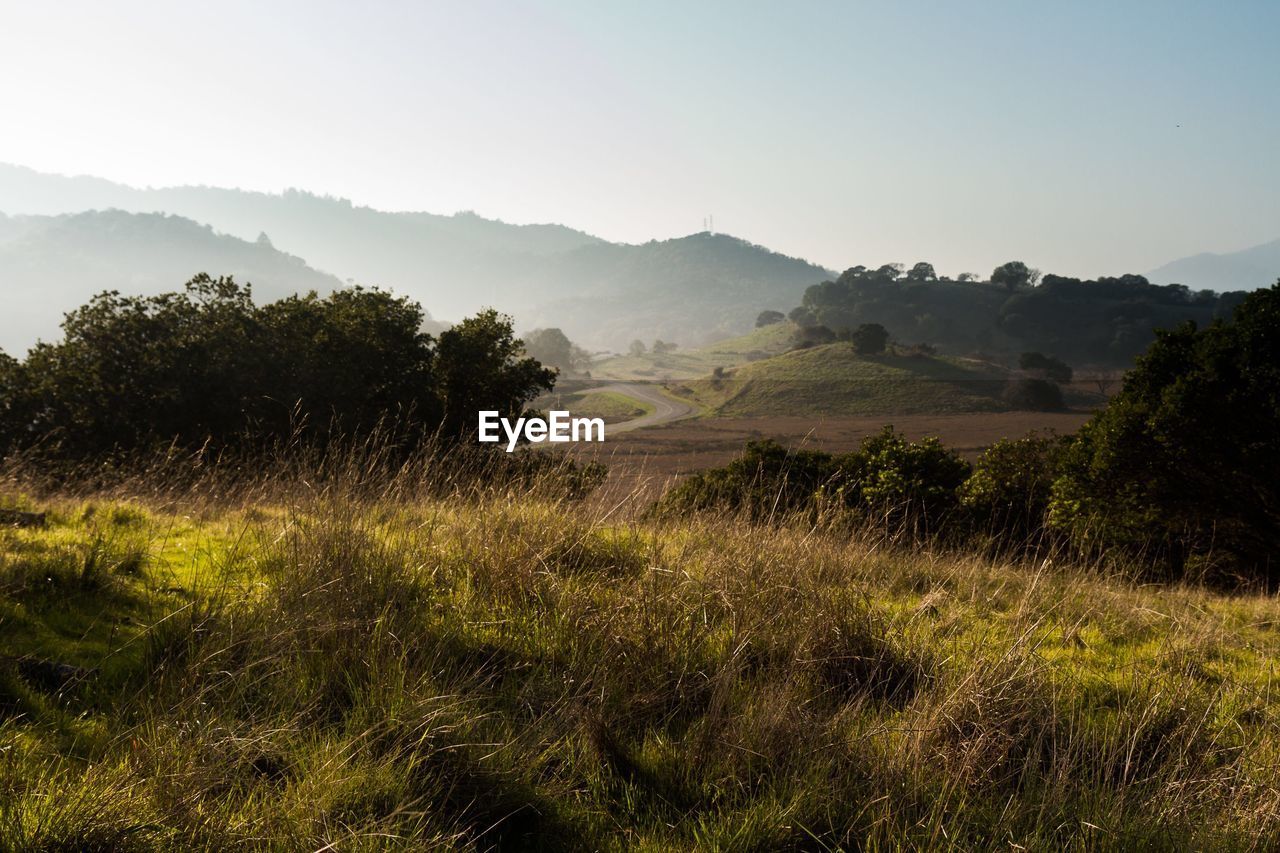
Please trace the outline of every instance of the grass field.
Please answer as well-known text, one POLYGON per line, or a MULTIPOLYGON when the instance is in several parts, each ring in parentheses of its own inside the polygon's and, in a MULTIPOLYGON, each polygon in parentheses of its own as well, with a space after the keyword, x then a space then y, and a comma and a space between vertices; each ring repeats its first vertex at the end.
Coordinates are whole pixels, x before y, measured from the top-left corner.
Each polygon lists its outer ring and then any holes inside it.
POLYGON ((779 323, 756 329, 747 335, 721 341, 701 348, 657 354, 650 352, 640 356, 621 355, 612 357, 592 365, 591 372, 594 378, 646 381, 699 378, 710 374, 718 367, 727 368, 779 354, 790 348, 793 325, 786 323, 779 323))
POLYGON ((623 422, 640 417, 653 411, 653 407, 644 401, 611 391, 592 391, 583 393, 554 393, 535 400, 533 406, 541 410, 567 410, 577 417, 603 418, 607 424, 623 422))
MULTIPOLYGON (((698 406, 708 417, 765 417, 783 415, 809 415, 826 417, 1001 412, 1009 409, 1001 397, 1007 382, 1016 375, 1007 368, 968 358, 890 353, 872 356, 857 355, 847 341, 792 351, 790 323, 780 323, 699 350, 611 358, 592 367, 593 377, 660 383, 670 392, 698 406)), ((1063 388, 1069 408, 1093 408, 1106 399, 1091 381, 1083 380, 1063 388)))
POLYGON ((812 413, 831 416, 873 414, 905 414, 998 411, 1006 408, 999 398, 1009 372, 980 362, 955 358, 893 355, 860 356, 846 343, 835 343, 786 353, 736 368, 724 378, 706 378, 684 383, 698 400, 720 416, 738 416, 812 413))
POLYGON ((790 527, 753 527, 727 518, 650 522, 623 506, 559 503, 529 491, 443 494, 404 476, 383 486, 310 476, 256 491, 18 497, 23 483, 9 482, 6 500, 51 510, 47 529, 0 529, 0 850, 429 849, 702 850, 965 849, 1275 849, 1280 843, 1280 705, 1275 689, 1280 646, 1280 606, 1271 597, 1143 585, 1062 559, 1023 563, 895 546, 875 529, 846 533, 790 527))

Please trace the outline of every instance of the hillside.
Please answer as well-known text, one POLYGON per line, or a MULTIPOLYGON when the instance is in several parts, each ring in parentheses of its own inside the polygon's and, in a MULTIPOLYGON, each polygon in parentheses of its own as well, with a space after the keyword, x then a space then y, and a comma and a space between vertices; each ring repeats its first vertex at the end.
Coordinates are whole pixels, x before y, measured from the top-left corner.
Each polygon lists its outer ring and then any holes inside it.
POLYGON ((138 212, 164 211, 207 223, 219 231, 251 241, 265 231, 278 247, 346 280, 389 287, 420 302, 436 317, 455 320, 488 305, 515 315, 521 327, 557 326, 586 347, 624 349, 632 338, 672 340, 690 345, 748 331, 760 309, 793 305, 805 287, 830 275, 827 270, 724 235, 698 235, 637 245, 614 244, 561 225, 513 225, 466 212, 448 216, 417 212, 385 212, 295 190, 274 194, 204 187, 137 189, 94 178, 45 175, 21 167, 0 165, 0 210, 9 213, 59 214, 109 208, 138 212))
POLYGON ((738 367, 721 379, 705 378, 686 383, 698 401, 720 416, 786 415, 811 414, 815 416, 943 413, 1006 410, 999 397, 1009 373, 1001 368, 967 359, 893 355, 859 356, 848 343, 836 343, 786 353, 738 367))
POLYGON ((0 280, 3 284, 3 309, 0 313, 0 348, 18 355, 38 339, 55 339, 63 313, 83 305, 93 294, 112 289, 129 294, 151 294, 177 289, 197 272, 233 276, 240 281, 253 283, 256 298, 267 301, 298 292, 326 292, 344 285, 336 277, 315 270, 297 257, 283 253, 267 242, 248 242, 177 216, 106 211, 54 216, 0 216, 0 280))
POLYGON ((789 323, 776 323, 739 336, 724 339, 698 348, 680 349, 670 352, 655 353, 650 350, 638 355, 619 355, 609 357, 591 364, 592 377, 643 381, 699 378, 709 375, 717 368, 727 368, 785 352, 792 346, 791 337, 794 327, 789 323))
MULTIPOLYGON (((45 496, 48 529, 0 528, 0 738, 5 782, 0 791, 0 848, 11 850, 436 849, 642 850, 947 849, 1249 850, 1279 846, 1275 665, 1280 611, 1273 597, 1141 584, 1062 560, 1022 563, 889 547, 871 532, 848 535, 691 518, 662 524, 535 498, 372 500, 368 491, 276 482, 233 504, 218 490, 148 502, 45 496)), ((406 482, 386 494, 415 494, 406 482)))
POLYGON ((1238 251, 1225 253, 1202 253, 1170 262, 1152 271, 1148 277, 1153 281, 1165 284, 1182 284, 1194 289, 1231 290, 1250 290, 1271 285, 1280 279, 1280 238, 1270 242, 1238 251))

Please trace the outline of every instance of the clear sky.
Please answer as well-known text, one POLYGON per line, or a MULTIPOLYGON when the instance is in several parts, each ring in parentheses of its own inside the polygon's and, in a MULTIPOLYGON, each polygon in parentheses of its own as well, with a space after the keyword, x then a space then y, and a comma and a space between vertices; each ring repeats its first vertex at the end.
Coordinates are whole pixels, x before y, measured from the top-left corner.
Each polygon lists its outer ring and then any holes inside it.
POLYGON ((719 229, 834 268, 931 259, 942 272, 988 271, 998 262, 1018 257, 1047 271, 1080 275, 1138 272, 1194 252, 1233 250, 1280 237, 1280 2, 831 2, 492 2, 480 0, 449 2, 35 2, 0 0, 0 160, 52 172, 96 175, 135 185, 205 184, 276 191, 294 186, 381 208, 449 212, 466 209, 513 222, 561 222, 611 239, 635 242, 696 232, 709 212, 719 229))

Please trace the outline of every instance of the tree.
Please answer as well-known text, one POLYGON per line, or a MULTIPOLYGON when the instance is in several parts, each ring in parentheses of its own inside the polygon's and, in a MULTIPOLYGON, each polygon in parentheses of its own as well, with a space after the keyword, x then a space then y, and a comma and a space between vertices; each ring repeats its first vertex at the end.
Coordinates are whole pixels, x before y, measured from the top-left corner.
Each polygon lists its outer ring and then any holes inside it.
POLYGON ((674 351, 678 348, 678 344, 665 342, 660 339, 655 339, 653 344, 651 350, 655 355, 668 353, 674 351))
POLYGON ((475 430, 478 410, 497 410, 500 417, 513 418, 524 415, 526 403, 555 385, 555 371, 523 355, 521 342, 514 337, 511 318, 492 309, 487 309, 441 333, 436 351, 437 386, 443 409, 443 429, 449 435, 469 435, 475 430))
POLYGON ((938 277, 932 264, 923 261, 915 264, 906 274, 906 279, 911 282, 928 282, 937 281, 938 277))
POLYGON ((531 357, 545 365, 554 367, 562 372, 569 373, 584 370, 589 365, 590 357, 585 351, 573 344, 560 328, 536 329, 523 336, 524 351, 531 357))
POLYGON ((784 314, 775 310, 765 310, 758 315, 754 326, 758 328, 779 323, 786 319, 784 314))
POLYGON ((978 281, 980 277, 978 274, 970 272, 962 272, 956 277, 956 281, 961 282, 971 282, 978 281))
POLYGON ((819 323, 813 311, 804 306, 798 306, 789 312, 788 317, 792 322, 801 327, 813 326, 819 323))
POLYGON ((642 357, 647 351, 647 347, 640 339, 634 339, 629 346, 628 354, 632 357, 642 357))
POLYGON ((885 352, 889 338, 889 333, 883 326, 877 323, 859 325, 853 332, 851 338, 855 352, 861 355, 871 355, 885 352))
POLYGON ((1039 352, 1025 352, 1020 355, 1019 362, 1021 369, 1030 372, 1040 378, 1045 378, 1060 383, 1067 383, 1072 381, 1074 373, 1071 367, 1064 362, 1054 357, 1047 356, 1039 352))
POLYGON ((1080 432, 1068 452, 1063 474, 1055 484, 1051 520, 1086 545, 1163 555, 1162 566, 1169 575, 1195 574, 1222 580, 1245 578, 1275 584, 1280 578, 1274 543, 1280 540, 1280 334, 1280 284, 1250 294, 1235 310, 1231 322, 1216 321, 1203 330, 1190 323, 1162 332, 1126 376, 1121 391, 1080 432))
POLYGON ((1040 273, 1020 261, 1011 261, 995 268, 992 273, 991 278, 992 283, 1005 287, 1010 292, 1025 289, 1038 281, 1040 273))
POLYGON ((1065 406, 1061 390, 1056 383, 1044 379, 1032 378, 1019 378, 1007 383, 1002 394, 1003 401, 1014 409, 1033 411, 1061 411, 1065 406))

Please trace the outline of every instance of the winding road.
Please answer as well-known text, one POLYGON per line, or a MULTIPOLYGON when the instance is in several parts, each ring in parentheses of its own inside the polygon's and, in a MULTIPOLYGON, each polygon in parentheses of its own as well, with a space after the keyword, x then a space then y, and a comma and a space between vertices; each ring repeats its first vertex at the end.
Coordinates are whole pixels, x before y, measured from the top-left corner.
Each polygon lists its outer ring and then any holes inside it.
POLYGON ((619 423, 607 425, 606 434, 630 431, 671 422, 687 418, 695 414, 695 410, 693 406, 663 393, 656 388, 642 384, 627 382, 617 382, 587 389, 581 393, 613 392, 645 403, 653 407, 653 411, 637 418, 619 423))

